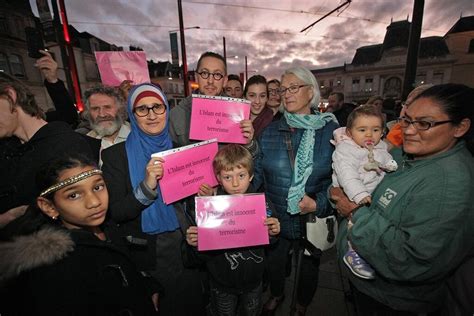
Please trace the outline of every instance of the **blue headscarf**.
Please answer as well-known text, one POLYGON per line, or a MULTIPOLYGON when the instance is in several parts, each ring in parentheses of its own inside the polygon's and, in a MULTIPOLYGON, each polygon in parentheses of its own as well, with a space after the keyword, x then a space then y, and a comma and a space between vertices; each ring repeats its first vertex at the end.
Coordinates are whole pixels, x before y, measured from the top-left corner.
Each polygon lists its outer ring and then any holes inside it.
MULTIPOLYGON (((169 106, 166 97, 161 90, 153 84, 146 83, 134 87, 130 92, 127 106, 127 110, 131 125, 131 131, 125 143, 126 150, 131 183, 134 189, 145 179, 145 172, 146 166, 151 158, 151 154, 164 151, 172 148, 172 142, 168 132, 169 112, 169 106), (165 127, 161 133, 157 135, 148 135, 139 128, 136 118, 133 112, 134 103, 138 96, 143 96, 146 95, 158 95, 162 100, 166 106, 166 123, 165 127)), ((176 230, 179 226, 173 205, 166 205, 161 198, 161 193, 159 187, 156 188, 158 195, 157 199, 142 212, 141 220, 142 232, 150 234, 156 234, 164 232, 176 230)))

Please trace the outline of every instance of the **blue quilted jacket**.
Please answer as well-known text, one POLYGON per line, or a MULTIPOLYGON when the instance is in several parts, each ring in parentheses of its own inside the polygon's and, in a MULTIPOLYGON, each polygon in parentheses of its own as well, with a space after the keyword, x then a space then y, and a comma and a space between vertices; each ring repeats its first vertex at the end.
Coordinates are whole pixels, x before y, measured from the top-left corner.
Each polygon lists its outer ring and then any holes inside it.
MULTIPOLYGON (((281 224, 281 236, 290 239, 300 238, 300 216, 287 214, 287 197, 293 172, 285 139, 285 135, 289 135, 291 140, 294 155, 296 155, 304 130, 290 128, 283 117, 281 120, 273 122, 264 130, 259 139, 259 153, 255 161, 255 173, 252 185, 256 188, 263 186, 266 197, 274 204, 276 212, 281 224)), ((315 133, 315 139, 313 171, 306 184, 306 194, 316 200, 317 205, 316 216, 323 217, 332 214, 332 209, 327 198, 327 189, 331 183, 332 167, 332 155, 334 147, 330 142, 334 130, 339 126, 332 121, 315 133)))

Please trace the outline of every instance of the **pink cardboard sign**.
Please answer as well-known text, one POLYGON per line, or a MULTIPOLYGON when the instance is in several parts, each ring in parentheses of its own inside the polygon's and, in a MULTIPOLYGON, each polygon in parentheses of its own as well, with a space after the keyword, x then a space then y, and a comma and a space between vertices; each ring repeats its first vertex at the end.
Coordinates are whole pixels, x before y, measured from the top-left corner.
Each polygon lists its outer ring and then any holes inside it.
POLYGON ((269 243, 268 227, 263 224, 266 217, 266 206, 264 194, 245 194, 243 195, 225 195, 205 197, 196 197, 196 217, 198 229, 198 251, 208 250, 227 249, 260 245, 264 245, 269 243))
POLYGON ((163 157, 164 161, 163 165, 164 171, 163 178, 159 181, 159 185, 164 203, 169 204, 191 195, 196 194, 199 190, 200 185, 204 183, 213 186, 217 186, 217 180, 215 177, 212 165, 213 160, 218 150, 217 139, 207 141, 153 154, 152 157, 163 157))
POLYGON ((134 85, 142 83, 149 83, 150 81, 149 73, 146 58, 145 52, 141 51, 112 51, 108 52, 95 52, 95 55, 101 78, 103 85, 118 86, 125 80, 132 80, 134 85))
POLYGON ((224 97, 213 97, 198 95, 193 95, 190 130, 190 139, 201 140, 205 140, 213 138, 217 138, 219 142, 245 144, 246 140, 241 131, 240 126, 240 120, 249 119, 250 115, 250 101, 239 99, 224 97))

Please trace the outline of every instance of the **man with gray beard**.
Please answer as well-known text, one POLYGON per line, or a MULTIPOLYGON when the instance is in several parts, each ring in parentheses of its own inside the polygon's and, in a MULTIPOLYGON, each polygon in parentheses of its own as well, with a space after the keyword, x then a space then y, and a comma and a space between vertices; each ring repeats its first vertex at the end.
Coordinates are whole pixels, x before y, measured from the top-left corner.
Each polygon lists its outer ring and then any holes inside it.
POLYGON ((123 100, 119 91, 113 87, 99 85, 87 90, 84 95, 85 103, 85 117, 89 122, 92 130, 86 135, 101 140, 101 151, 115 144, 125 141, 130 131, 130 125, 125 120, 126 113, 123 100))

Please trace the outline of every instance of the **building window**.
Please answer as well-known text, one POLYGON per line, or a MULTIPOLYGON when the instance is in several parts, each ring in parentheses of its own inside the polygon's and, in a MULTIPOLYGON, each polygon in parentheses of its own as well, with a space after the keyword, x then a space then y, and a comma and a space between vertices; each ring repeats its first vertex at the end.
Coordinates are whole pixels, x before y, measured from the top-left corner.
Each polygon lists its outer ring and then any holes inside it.
POLYGON ((13 53, 10 57, 10 62, 12 73, 15 76, 20 77, 24 77, 25 75, 25 73, 23 63, 21 56, 14 54, 13 53))
POLYGON ((354 92, 358 92, 360 88, 360 79, 353 79, 352 82, 352 91, 354 92))
POLYGON ((338 86, 342 85, 342 81, 340 77, 338 78, 337 79, 337 86, 338 86))
POLYGON ((334 83, 335 82, 331 79, 330 81, 329 79, 329 87, 333 87, 334 83))
POLYGON ((395 77, 391 77, 386 80, 386 81, 384 85, 384 90, 383 94, 385 97, 400 98, 402 90, 402 82, 400 78, 395 77))
POLYGON ((0 17, 0 33, 8 33, 9 31, 8 23, 5 17, 0 17))
POLYGON ((442 72, 434 72, 433 77, 433 82, 431 82, 435 85, 442 84, 443 82, 444 73, 442 72))
POLYGON ((324 88, 325 86, 325 82, 326 81, 322 80, 320 82, 320 88, 324 88))
POLYGON ((0 71, 3 72, 10 74, 11 74, 10 69, 8 62, 7 55, 3 53, 0 53, 0 71))
POLYGON ((371 78, 366 78, 365 81, 365 85, 364 90, 367 92, 371 92, 373 89, 373 79, 371 78))
POLYGON ((468 53, 474 53, 474 39, 471 39, 470 42, 468 50, 468 53))
POLYGON ((26 39, 26 35, 24 31, 23 19, 18 17, 17 16, 14 20, 15 28, 14 32, 16 32, 17 37, 24 39, 26 39))

